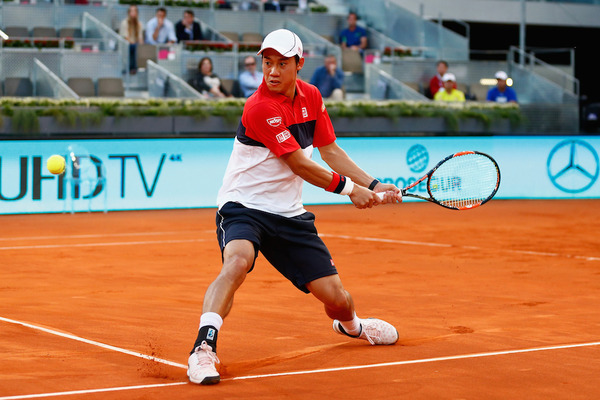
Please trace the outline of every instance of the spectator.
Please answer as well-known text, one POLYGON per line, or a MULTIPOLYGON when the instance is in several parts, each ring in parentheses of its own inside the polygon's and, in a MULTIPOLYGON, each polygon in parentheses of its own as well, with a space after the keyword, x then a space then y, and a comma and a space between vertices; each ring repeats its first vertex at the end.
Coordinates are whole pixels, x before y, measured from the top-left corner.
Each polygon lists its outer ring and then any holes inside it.
POLYGON ((357 25, 358 16, 355 12, 350 12, 347 18, 348 27, 340 32, 340 43, 343 48, 348 48, 360 51, 361 53, 367 46, 367 33, 365 29, 357 25))
POLYGON ((198 70, 196 76, 187 82, 194 88, 208 97, 218 98, 231 97, 231 96, 223 86, 220 79, 213 71, 213 67, 212 60, 208 57, 203 57, 198 64, 198 70))
POLYGON ((434 97, 434 101, 457 102, 465 102, 465 96, 463 92, 457 89, 455 89, 456 85, 456 79, 453 73, 445 73, 442 78, 443 83, 444 87, 437 91, 436 95, 434 97))
POLYGON ((143 27, 138 18, 138 7, 135 5, 130 5, 128 11, 128 17, 121 22, 119 31, 120 35, 126 39, 129 43, 129 64, 130 74, 136 74, 137 70, 137 45, 143 43, 143 27))
POLYGON ((247 56, 244 61, 244 65, 245 69, 239 76, 239 81, 241 90, 244 96, 248 97, 253 94, 262 82, 263 78, 262 72, 257 71, 257 64, 256 60, 254 56, 247 56))
POLYGON ((342 88, 344 76, 342 70, 337 67, 337 61, 335 55, 327 55, 324 61, 324 65, 317 68, 312 77, 310 83, 316 86, 324 99, 337 100, 343 100, 343 93, 342 88))
POLYGON ((261 0, 264 4, 264 11, 270 11, 283 12, 285 9, 285 5, 280 2, 281 1, 275 0, 261 0))
MULTIPOLYGON (((437 64, 437 72, 435 76, 431 78, 429 85, 429 89, 432 99, 435 95, 439 89, 443 88, 444 86, 442 78, 446 73, 448 69, 448 64, 445 60, 440 60, 437 64)), ((456 90, 456 83, 454 87, 456 90)))
POLYGON ((146 25, 146 43, 157 45, 158 44, 170 43, 175 43, 177 40, 173 23, 166 18, 167 12, 165 8, 161 7, 157 9, 155 17, 149 20, 146 25))
POLYGON ((504 103, 511 102, 516 103, 518 102, 516 92, 510 87, 507 84, 508 75, 503 71, 499 71, 494 75, 497 80, 497 85, 493 88, 488 91, 487 96, 487 100, 493 102, 504 103))
POLYGON ((199 23, 194 20, 194 12, 188 9, 183 12, 183 16, 181 20, 176 23, 175 28, 177 40, 178 43, 183 41, 194 40, 203 40, 202 30, 199 23))

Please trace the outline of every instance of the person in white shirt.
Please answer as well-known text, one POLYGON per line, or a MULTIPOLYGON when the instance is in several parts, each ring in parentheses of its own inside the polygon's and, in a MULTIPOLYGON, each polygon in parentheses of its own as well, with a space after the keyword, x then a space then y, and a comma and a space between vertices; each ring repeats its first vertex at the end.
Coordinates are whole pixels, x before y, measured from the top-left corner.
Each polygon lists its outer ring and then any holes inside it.
POLYGON ((146 43, 157 45, 158 44, 163 44, 167 43, 171 44, 177 41, 174 25, 171 21, 166 18, 167 12, 165 8, 161 7, 156 10, 155 17, 151 19, 147 22, 145 31, 146 37, 146 43))

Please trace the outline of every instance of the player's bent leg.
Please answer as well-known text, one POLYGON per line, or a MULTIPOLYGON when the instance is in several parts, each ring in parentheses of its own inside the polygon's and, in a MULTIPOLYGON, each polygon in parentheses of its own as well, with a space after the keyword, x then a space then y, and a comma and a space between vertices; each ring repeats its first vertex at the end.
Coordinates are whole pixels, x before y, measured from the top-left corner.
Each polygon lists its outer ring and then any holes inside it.
POLYGON ((373 345, 390 345, 396 343, 399 336, 395 327, 387 322, 382 320, 373 318, 363 319, 356 317, 353 301, 351 296, 343 287, 340 279, 338 275, 331 275, 314 281, 307 284, 307 287, 315 297, 324 303, 325 308, 327 315, 333 319, 333 328, 335 332, 354 338, 362 339, 367 341, 373 345))
POLYGON ((254 246, 250 241, 244 240, 233 240, 226 245, 223 254, 223 265, 219 274, 209 287, 206 292, 203 305, 203 312, 215 312, 223 317, 226 317, 231 307, 235 291, 241 286, 253 264, 255 256, 255 251, 254 246))
POLYGON ((339 275, 335 274, 320 278, 306 284, 307 289, 319 300, 324 304, 325 310, 328 316, 333 319, 344 320, 342 321, 351 320, 354 316, 354 304, 351 295, 344 289, 341 281, 339 275))
POLYGON ((244 240, 234 240, 227 244, 223 252, 223 265, 219 274, 206 291, 203 306, 203 313, 198 336, 188 360, 188 375, 190 382, 204 385, 217 384, 220 380, 220 375, 216 367, 220 362, 216 354, 218 332, 224 319, 228 314, 232 306, 235 291, 240 287, 254 262, 255 254, 254 246, 251 242, 244 240))

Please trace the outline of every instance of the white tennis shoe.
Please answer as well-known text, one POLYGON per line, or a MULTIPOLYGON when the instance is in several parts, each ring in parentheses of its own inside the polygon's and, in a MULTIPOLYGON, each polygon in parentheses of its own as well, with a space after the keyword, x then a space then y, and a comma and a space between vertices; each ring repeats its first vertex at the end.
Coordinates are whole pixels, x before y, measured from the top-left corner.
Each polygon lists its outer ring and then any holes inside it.
POLYGON ((395 327, 389 323, 379 319, 370 318, 366 319, 361 319, 361 333, 357 336, 353 336, 345 332, 338 319, 333 321, 333 330, 340 334, 354 338, 366 340, 372 345, 391 345, 397 342, 399 336, 395 327))
POLYGON ((190 356, 188 360, 188 368, 187 372, 190 382, 198 384, 209 385, 219 383, 220 377, 215 365, 220 362, 216 354, 212 351, 212 347, 207 344, 204 340, 200 346, 196 347, 195 351, 190 356))

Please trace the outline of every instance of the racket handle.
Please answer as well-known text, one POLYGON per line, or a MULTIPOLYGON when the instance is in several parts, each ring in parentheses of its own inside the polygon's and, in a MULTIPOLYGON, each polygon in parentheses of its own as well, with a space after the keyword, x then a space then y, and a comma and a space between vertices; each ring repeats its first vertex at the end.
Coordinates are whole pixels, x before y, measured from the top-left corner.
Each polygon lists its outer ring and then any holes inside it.
MULTIPOLYGON (((379 192, 375 193, 382 201, 384 197, 387 192, 379 192)), ((396 198, 398 202, 402 202, 402 194, 403 193, 399 192, 396 194, 396 198)))

